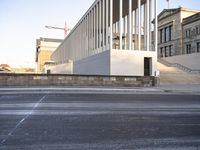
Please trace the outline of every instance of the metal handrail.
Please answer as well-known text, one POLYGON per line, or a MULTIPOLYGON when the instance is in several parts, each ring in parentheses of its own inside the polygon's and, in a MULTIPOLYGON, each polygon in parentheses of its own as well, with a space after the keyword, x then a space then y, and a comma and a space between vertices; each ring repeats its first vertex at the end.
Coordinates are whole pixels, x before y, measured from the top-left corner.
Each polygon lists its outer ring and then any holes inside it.
POLYGON ((200 70, 195 69, 191 69, 178 63, 172 63, 167 61, 160 58, 158 58, 158 62, 159 62, 169 67, 175 67, 181 70, 188 72, 195 73, 199 73, 200 75, 200 70))

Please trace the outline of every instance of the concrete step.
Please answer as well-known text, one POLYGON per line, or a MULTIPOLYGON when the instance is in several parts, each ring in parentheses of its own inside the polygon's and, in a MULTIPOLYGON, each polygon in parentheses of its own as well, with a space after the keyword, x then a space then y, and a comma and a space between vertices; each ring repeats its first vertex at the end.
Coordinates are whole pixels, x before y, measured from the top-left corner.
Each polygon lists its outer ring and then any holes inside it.
POLYGON ((170 67, 165 65, 158 62, 157 65, 159 71, 160 69, 160 81, 161 85, 164 84, 200 84, 200 75, 196 74, 192 74, 187 72, 185 72, 175 67, 170 67))

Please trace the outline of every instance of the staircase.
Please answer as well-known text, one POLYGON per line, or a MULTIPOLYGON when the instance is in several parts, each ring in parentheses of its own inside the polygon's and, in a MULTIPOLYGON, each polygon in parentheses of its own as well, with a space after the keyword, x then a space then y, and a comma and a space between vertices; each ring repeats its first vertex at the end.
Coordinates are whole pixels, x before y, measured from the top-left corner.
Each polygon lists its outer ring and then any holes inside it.
POLYGON ((179 69, 176 67, 170 65, 165 62, 161 62, 161 61, 157 63, 158 70, 160 71, 160 83, 161 85, 170 84, 200 84, 200 74, 194 74, 190 72, 187 68, 183 69, 179 69))

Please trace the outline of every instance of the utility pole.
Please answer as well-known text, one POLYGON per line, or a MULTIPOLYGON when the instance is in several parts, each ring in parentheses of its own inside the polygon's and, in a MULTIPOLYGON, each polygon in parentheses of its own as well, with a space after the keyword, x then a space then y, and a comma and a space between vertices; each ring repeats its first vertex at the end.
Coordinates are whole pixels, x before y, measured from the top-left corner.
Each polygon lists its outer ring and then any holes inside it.
POLYGON ((44 26, 49 29, 54 29, 63 30, 64 32, 64 38, 68 35, 68 31, 72 30, 67 27, 67 23, 65 22, 64 28, 55 26, 44 26))

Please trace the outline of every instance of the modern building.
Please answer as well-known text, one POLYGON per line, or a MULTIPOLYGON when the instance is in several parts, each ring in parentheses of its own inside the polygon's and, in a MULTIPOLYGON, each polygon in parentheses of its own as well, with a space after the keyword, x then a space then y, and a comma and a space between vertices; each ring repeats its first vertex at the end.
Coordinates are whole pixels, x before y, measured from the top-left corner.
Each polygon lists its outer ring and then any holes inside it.
POLYGON ((182 27, 183 31, 183 54, 199 53, 200 51, 200 12, 198 13, 196 13, 196 14, 189 17, 183 19, 182 27))
POLYGON ((36 40, 36 57, 37 69, 37 73, 43 73, 44 66, 45 62, 50 61, 50 58, 52 54, 55 50, 60 44, 63 40, 59 39, 42 38, 36 40))
POLYGON ((185 51, 183 47, 183 35, 182 24, 184 19, 197 13, 200 12, 200 11, 196 10, 179 7, 180 8, 168 9, 164 9, 158 16, 158 57, 167 57, 172 56, 185 54, 185 51))
POLYGON ((96 0, 72 30, 61 44, 51 56, 51 60, 56 62, 57 64, 51 72, 58 73, 76 74, 97 75, 114 75, 137 76, 153 76, 156 70, 157 56, 157 40, 153 46, 151 33, 155 29, 155 39, 157 39, 157 20, 156 14, 157 0, 96 0), (156 17, 155 26, 153 26, 152 21, 156 17))

